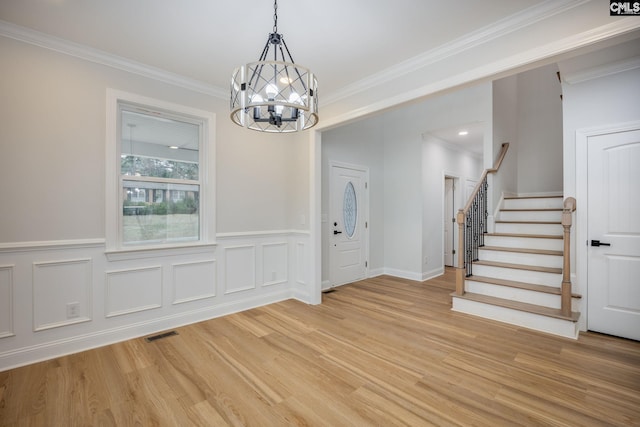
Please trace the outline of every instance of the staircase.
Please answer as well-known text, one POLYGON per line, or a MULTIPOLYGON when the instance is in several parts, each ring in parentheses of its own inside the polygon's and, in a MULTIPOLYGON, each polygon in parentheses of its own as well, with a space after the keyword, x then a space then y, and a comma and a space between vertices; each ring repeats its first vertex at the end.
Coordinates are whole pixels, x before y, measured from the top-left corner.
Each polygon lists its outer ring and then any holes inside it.
POLYGON ((561 286, 563 279, 563 228, 562 224, 563 196, 544 196, 540 197, 505 197, 495 225, 495 233, 484 233, 484 245, 478 249, 478 260, 472 263, 472 276, 466 276, 463 295, 453 294, 453 310, 570 338, 576 339, 578 334, 578 303, 580 296, 572 293, 570 315, 563 315, 561 311, 561 286))

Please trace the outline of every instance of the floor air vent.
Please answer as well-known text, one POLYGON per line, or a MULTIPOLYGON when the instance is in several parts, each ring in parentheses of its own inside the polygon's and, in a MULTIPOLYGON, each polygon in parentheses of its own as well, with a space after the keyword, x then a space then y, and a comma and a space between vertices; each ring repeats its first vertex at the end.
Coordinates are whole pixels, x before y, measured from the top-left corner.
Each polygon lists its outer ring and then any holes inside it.
POLYGON ((164 338, 171 336, 177 335, 179 334, 175 331, 170 331, 168 332, 167 332, 145 338, 145 339, 147 342, 151 342, 164 338))

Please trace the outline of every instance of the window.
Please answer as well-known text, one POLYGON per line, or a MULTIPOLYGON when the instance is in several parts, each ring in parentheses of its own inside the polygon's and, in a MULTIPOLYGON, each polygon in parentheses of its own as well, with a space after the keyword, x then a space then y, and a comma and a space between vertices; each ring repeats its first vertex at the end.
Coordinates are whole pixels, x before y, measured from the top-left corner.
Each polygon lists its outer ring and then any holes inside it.
POLYGON ((118 184, 107 193, 107 247, 112 250, 191 245, 212 242, 214 234, 213 221, 205 212, 212 212, 213 183, 206 179, 213 174, 208 168, 214 166, 207 153, 211 153, 213 114, 115 91, 109 91, 109 113, 116 116, 109 121, 107 179, 118 184))

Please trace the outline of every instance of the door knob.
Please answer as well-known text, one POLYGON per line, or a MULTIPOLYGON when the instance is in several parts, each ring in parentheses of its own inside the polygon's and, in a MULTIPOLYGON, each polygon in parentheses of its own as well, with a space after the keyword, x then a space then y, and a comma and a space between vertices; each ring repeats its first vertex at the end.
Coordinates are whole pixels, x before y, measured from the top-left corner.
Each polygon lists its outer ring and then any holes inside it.
POLYGON ((591 246, 597 247, 602 246, 611 246, 610 243, 607 243, 601 242, 598 240, 591 240, 591 246))
POLYGON ((340 231, 334 230, 333 233, 334 235, 341 234, 343 233, 340 231))

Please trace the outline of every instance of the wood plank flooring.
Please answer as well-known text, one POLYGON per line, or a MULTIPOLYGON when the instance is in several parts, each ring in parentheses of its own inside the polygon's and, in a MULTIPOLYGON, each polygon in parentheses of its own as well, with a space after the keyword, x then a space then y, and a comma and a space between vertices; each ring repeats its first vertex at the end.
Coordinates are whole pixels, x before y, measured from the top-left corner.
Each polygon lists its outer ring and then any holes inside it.
POLYGON ((422 283, 383 276, 340 287, 334 292, 323 294, 323 305, 311 306, 291 300, 176 329, 179 334, 149 343, 141 338, 0 373, 0 426, 283 426, 521 426, 640 426, 640 343, 592 333, 581 334, 578 342, 512 327, 450 311, 450 295, 454 287, 454 271, 447 271, 443 277, 422 283))

